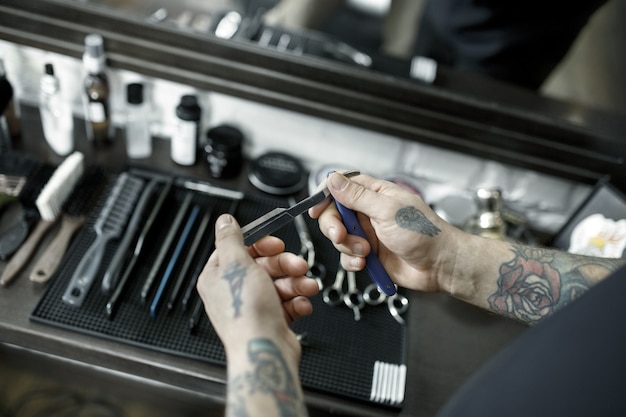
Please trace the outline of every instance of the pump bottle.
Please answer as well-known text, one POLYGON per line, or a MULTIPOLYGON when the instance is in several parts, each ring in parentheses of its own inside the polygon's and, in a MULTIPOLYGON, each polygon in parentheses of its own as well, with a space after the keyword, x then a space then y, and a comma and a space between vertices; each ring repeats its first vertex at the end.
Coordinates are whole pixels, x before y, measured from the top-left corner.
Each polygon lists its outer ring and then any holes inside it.
POLYGON ((40 94, 39 98, 40 114, 44 137, 54 152, 61 156, 65 156, 72 152, 74 147, 73 132, 73 116, 70 104, 62 96, 58 77, 54 74, 54 66, 50 63, 46 63, 44 67, 44 73, 40 81, 40 94))
POLYGON ((83 63, 86 73, 84 82, 85 100, 85 114, 87 133, 87 137, 96 146, 106 145, 112 142, 112 137, 110 117, 109 97, 110 91, 108 79, 106 72, 106 61, 103 38, 98 34, 91 34, 86 36, 85 41, 85 49, 83 57, 83 63))

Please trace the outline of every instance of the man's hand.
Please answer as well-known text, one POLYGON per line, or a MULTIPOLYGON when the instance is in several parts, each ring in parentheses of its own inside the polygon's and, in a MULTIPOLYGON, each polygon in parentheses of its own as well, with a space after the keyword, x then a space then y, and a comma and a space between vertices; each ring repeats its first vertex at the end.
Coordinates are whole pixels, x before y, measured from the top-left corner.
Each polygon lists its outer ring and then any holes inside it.
POLYGON ((304 276, 308 268, 305 260, 295 254, 284 252, 284 243, 278 238, 269 236, 260 240, 250 247, 244 247, 241 230, 235 219, 230 215, 223 215, 216 221, 216 234, 215 249, 198 280, 197 289, 204 303, 206 311, 227 352, 238 347, 246 348, 245 340, 258 337, 270 338, 280 345, 287 344, 299 359, 300 347, 289 326, 292 322, 312 312, 312 306, 307 297, 315 295, 318 291, 317 282, 304 276))

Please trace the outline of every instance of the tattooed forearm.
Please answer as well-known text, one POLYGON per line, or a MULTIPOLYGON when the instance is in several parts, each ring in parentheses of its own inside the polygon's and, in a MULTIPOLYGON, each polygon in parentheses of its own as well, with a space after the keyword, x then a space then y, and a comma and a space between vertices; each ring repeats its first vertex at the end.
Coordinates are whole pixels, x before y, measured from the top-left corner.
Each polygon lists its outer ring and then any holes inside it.
POLYGON ((236 262, 232 262, 225 271, 222 278, 229 282, 231 293, 233 299, 232 303, 234 310, 234 317, 239 317, 240 311, 242 304, 241 292, 244 278, 246 275, 246 267, 236 262))
POLYGON ((275 405, 281 417, 306 416, 307 412, 302 397, 296 387, 296 381, 280 351, 270 339, 253 339, 248 344, 248 357, 251 367, 251 371, 232 377, 229 381, 229 398, 228 405, 230 414, 234 416, 249 416, 247 404, 250 410, 260 411, 263 415, 273 414, 264 406, 268 400, 275 405), (256 398, 257 402, 252 401, 256 398))
POLYGON ((407 206, 397 211, 396 216, 396 222, 399 227, 433 237, 439 234, 442 231, 434 225, 420 210, 412 206, 407 206))
POLYGON ((624 264, 624 260, 594 258, 571 254, 556 250, 518 245, 512 245, 511 249, 514 253, 514 258, 500 266, 496 292, 488 298, 489 305, 495 312, 528 324, 533 324, 576 299, 594 284, 624 264))

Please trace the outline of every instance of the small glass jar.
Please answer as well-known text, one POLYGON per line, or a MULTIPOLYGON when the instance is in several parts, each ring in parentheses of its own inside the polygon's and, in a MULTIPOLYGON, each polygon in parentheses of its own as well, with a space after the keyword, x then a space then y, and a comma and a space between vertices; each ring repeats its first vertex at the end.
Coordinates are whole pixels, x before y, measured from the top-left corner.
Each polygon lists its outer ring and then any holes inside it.
POLYGON ((467 232, 485 237, 503 240, 505 240, 507 236, 506 224, 502 216, 503 202, 500 189, 487 189, 481 188, 476 191, 476 201, 478 209, 478 213, 467 221, 464 228, 467 232))
POLYGON ((241 131, 235 127, 228 125, 220 125, 208 130, 206 136, 206 143, 204 147, 204 157, 209 169, 210 175, 217 179, 231 178, 237 176, 241 169, 243 162, 242 148, 244 139, 241 131))

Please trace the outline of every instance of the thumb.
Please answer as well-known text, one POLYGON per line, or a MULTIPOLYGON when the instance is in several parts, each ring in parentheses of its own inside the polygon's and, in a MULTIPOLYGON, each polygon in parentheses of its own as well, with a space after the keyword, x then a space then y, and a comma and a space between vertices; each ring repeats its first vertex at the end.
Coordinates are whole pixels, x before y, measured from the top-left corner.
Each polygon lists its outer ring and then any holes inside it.
POLYGON ((216 219, 215 228, 215 247, 222 249, 221 251, 222 255, 229 254, 235 255, 235 254, 239 253, 239 248, 243 253, 247 253, 247 251, 243 244, 243 235, 240 227, 235 218, 229 214, 223 214, 216 219))
POLYGON ((345 206, 355 211, 360 212, 370 217, 374 214, 375 209, 381 205, 381 195, 353 181, 339 173, 333 173, 327 180, 328 189, 336 200, 345 206))

